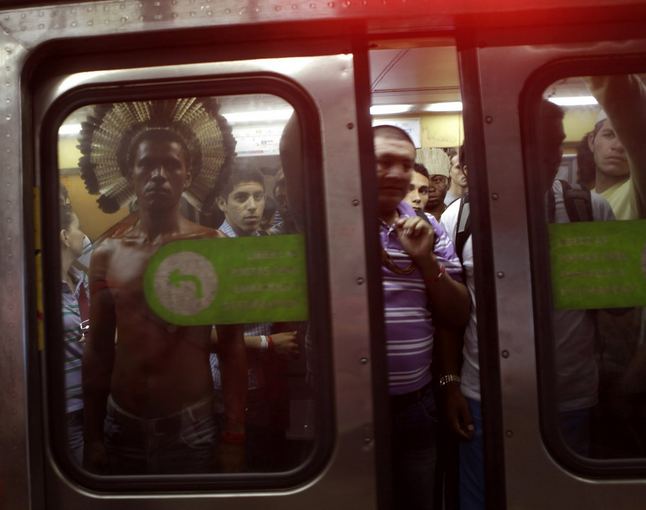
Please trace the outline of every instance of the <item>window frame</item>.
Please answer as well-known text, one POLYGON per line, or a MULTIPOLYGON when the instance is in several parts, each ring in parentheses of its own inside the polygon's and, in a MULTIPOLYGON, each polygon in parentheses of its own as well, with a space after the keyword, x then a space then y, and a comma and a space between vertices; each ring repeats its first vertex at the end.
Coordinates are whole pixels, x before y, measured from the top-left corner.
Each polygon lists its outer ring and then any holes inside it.
POLYGON ((323 186, 323 173, 320 119, 313 100, 303 88, 282 75, 256 71, 242 74, 217 74, 191 78, 147 80, 134 80, 128 83, 89 85, 76 88, 58 97, 45 112, 40 133, 41 191, 42 257, 45 319, 46 323, 44 372, 45 388, 55 388, 46 394, 43 417, 48 445, 61 469, 72 479, 86 488, 114 492, 219 490, 252 491, 296 487, 319 476, 333 452, 335 436, 335 415, 331 342, 329 297, 326 217, 322 194, 313 192, 323 186), (319 346, 317 368, 320 385, 319 397, 316 401, 317 433, 312 452, 302 465, 289 471, 277 473, 227 473, 172 475, 103 476, 90 473, 72 462, 66 439, 65 424, 64 370, 51 367, 65 367, 62 341, 59 221, 58 214, 59 175, 58 166, 58 128, 68 115, 80 107, 93 104, 181 97, 239 95, 245 94, 272 94, 290 103, 299 119, 304 167, 303 191, 307 213, 305 218, 309 312, 309 321, 313 340, 319 346))
POLYGON ((560 79, 596 75, 646 73, 646 54, 606 54, 602 55, 570 57, 554 60, 536 69, 525 82, 519 101, 524 180, 527 205, 528 229, 531 275, 537 373, 537 380, 541 437, 544 444, 557 463, 575 474, 601 480, 643 477, 646 472, 646 457, 603 459, 588 458, 577 454, 569 448, 560 432, 558 422, 558 410, 554 398, 556 375, 553 357, 555 342, 551 320, 543 319, 551 316, 552 300, 551 271, 549 257, 548 223, 545 216, 543 197, 539 196, 539 151, 537 146, 538 130, 535 120, 538 115, 538 106, 545 90, 560 79))

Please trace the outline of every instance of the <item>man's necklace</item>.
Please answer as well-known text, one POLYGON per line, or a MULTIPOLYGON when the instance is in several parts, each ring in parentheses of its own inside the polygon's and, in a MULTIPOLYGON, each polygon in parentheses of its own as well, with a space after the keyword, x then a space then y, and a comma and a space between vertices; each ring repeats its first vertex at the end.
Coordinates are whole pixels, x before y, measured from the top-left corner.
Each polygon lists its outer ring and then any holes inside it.
MULTIPOLYGON (((382 264, 388 269, 392 272, 398 275, 408 275, 412 274, 415 270, 415 263, 411 262, 408 266, 404 267, 397 266, 397 264, 383 246, 381 248, 381 256, 382 264)), ((386 223, 386 222, 379 218, 380 222, 389 229, 392 227, 386 223)))

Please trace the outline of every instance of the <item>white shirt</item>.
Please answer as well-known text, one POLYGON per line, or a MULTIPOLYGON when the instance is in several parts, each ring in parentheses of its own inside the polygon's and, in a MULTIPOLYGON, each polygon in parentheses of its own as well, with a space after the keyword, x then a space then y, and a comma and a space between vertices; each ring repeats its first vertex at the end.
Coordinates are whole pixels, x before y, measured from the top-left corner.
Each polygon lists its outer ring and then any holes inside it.
MULTIPOLYGON (((596 405, 598 389, 598 371, 594 349, 595 329, 594 318, 591 313, 584 310, 554 310, 553 315, 553 324, 556 347, 557 395, 560 412, 588 408, 596 405)), ((477 324, 476 314, 472 236, 468 236, 463 248, 462 257, 467 286, 471 300, 471 311, 464 338, 461 391, 465 396, 480 401, 480 391, 477 324)), ((594 221, 607 221, 614 220, 614 216, 608 203, 597 193, 591 192, 591 203, 594 221)), ((455 244, 460 201, 457 200, 446 209, 440 221, 455 244)), ((554 215, 556 223, 569 223, 569 218, 566 211, 561 183, 555 180, 552 187, 555 200, 555 208, 554 215)))

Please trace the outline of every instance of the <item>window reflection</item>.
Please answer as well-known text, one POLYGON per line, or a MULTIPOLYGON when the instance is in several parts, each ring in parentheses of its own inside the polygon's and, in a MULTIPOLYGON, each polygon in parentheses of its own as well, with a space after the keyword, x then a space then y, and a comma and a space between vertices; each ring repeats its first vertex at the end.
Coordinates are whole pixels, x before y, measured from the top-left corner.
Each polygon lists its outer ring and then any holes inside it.
POLYGON ((313 450, 317 391, 312 385, 307 306, 303 221, 300 135, 291 135, 286 123, 299 128, 291 105, 276 96, 257 94, 214 98, 186 98, 91 105, 73 112, 59 128, 60 211, 65 367, 65 403, 68 413, 67 442, 71 458, 89 471, 107 475, 285 471, 298 467, 313 450))
POLYGON ((642 76, 625 74, 565 79, 547 89, 543 111, 559 106, 563 121, 540 124, 541 160, 547 165, 558 156, 558 150, 549 148, 549 141, 561 137, 563 156, 546 178, 546 216, 549 223, 554 312, 553 317, 555 383, 560 432, 566 443, 575 453, 594 458, 628 458, 646 456, 646 417, 644 377, 644 314, 646 274, 642 263, 644 240, 643 230, 646 190, 646 151, 642 140, 646 122, 646 87, 642 76))

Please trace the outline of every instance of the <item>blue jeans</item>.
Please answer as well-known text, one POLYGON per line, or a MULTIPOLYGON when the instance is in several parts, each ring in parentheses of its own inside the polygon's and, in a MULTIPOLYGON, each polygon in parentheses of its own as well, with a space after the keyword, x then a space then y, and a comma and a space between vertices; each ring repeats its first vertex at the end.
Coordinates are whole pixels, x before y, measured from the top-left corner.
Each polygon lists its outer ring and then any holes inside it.
POLYGON ((142 419, 122 409, 109 397, 107 407, 107 414, 104 429, 105 445, 108 455, 111 474, 168 474, 213 472, 215 467, 215 452, 218 436, 218 429, 214 412, 212 399, 206 399, 184 409, 178 413, 167 417, 152 419, 142 419))
POLYGON ((485 508, 484 458, 483 451, 484 447, 483 440, 483 431, 481 409, 481 402, 469 398, 466 398, 473 421, 474 427, 474 433, 470 441, 461 441, 459 445, 459 496, 460 510, 480 510, 485 508))
POLYGON ((435 473, 437 450, 436 440, 437 428, 436 408, 431 386, 429 385, 419 392, 419 398, 410 398, 410 394, 403 397, 391 397, 391 417, 393 477, 393 509, 410 510, 433 510, 435 473))

